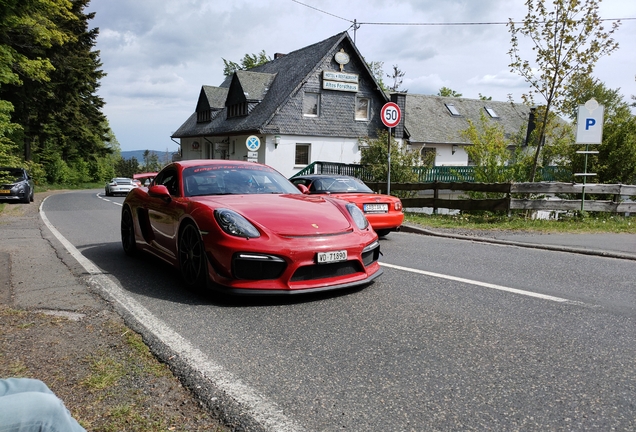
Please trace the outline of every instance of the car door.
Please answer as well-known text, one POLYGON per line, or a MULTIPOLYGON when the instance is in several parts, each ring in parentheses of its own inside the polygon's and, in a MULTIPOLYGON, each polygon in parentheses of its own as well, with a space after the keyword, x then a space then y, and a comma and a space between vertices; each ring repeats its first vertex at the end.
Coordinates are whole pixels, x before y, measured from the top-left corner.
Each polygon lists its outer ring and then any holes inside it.
POLYGON ((151 244, 160 251, 172 258, 176 258, 177 248, 176 243, 178 226, 182 216, 185 212, 186 204, 181 192, 180 177, 176 168, 167 168, 158 175, 154 182, 155 185, 165 185, 171 195, 171 200, 155 197, 151 197, 148 202, 148 216, 154 239, 151 244))

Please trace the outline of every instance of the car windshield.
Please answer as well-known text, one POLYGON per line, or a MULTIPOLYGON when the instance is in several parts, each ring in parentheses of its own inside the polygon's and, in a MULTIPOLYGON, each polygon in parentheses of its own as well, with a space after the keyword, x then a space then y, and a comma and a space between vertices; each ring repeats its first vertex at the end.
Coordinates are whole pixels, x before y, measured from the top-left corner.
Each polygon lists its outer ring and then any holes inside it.
POLYGON ((313 193, 373 193, 373 191, 358 179, 350 177, 325 177, 316 179, 311 183, 310 190, 313 193))
POLYGON ((24 173, 23 169, 9 168, 0 168, 0 181, 5 182, 17 182, 25 180, 24 173))
POLYGON ((283 176, 276 171, 265 166, 255 165, 254 168, 219 166, 202 166, 187 168, 183 172, 185 195, 191 197, 209 195, 250 194, 300 194, 299 190, 283 176))

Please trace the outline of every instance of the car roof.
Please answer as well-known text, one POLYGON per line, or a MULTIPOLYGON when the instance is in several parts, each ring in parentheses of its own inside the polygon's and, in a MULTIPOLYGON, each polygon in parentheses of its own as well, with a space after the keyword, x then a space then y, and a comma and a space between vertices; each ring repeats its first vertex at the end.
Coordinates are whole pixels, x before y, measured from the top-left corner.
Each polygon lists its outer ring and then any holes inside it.
POLYGON ((188 168, 198 166, 209 166, 224 165, 229 167, 244 168, 248 168, 255 165, 262 165, 252 162, 234 160, 214 159, 195 159, 193 160, 187 160, 175 162, 174 161, 173 165, 177 165, 183 168, 188 168))
POLYGON ((304 175, 293 177, 292 180, 297 179, 313 179, 311 180, 322 178, 334 178, 353 179, 357 181, 362 181, 362 180, 356 177, 347 175, 339 174, 311 174, 307 175, 304 175))

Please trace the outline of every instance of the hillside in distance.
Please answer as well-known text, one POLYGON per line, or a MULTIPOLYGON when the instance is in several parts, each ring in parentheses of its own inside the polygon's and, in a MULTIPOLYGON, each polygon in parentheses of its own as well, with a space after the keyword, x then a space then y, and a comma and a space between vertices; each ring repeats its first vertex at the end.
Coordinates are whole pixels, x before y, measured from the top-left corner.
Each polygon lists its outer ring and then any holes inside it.
MULTIPOLYGON (((134 156, 140 164, 144 162, 144 152, 147 150, 133 150, 131 151, 121 151, 121 157, 127 160, 132 159, 134 156)), ((160 163, 165 164, 172 161, 172 156, 173 152, 167 151, 162 151, 150 150, 150 154, 156 154, 160 163)))

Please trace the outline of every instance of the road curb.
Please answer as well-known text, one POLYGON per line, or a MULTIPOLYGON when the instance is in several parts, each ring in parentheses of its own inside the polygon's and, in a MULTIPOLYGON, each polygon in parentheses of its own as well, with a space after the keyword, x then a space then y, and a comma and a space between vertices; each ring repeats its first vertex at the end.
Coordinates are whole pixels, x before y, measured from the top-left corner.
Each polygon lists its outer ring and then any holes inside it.
POLYGON ((404 232, 439 237, 469 241, 520 247, 553 251, 605 257, 610 258, 630 260, 636 261, 636 255, 627 253, 607 251, 603 250, 589 249, 561 246, 550 245, 537 243, 530 243, 518 242, 507 240, 502 240, 480 236, 470 236, 437 232, 435 231, 408 224, 403 224, 400 230, 404 232))

